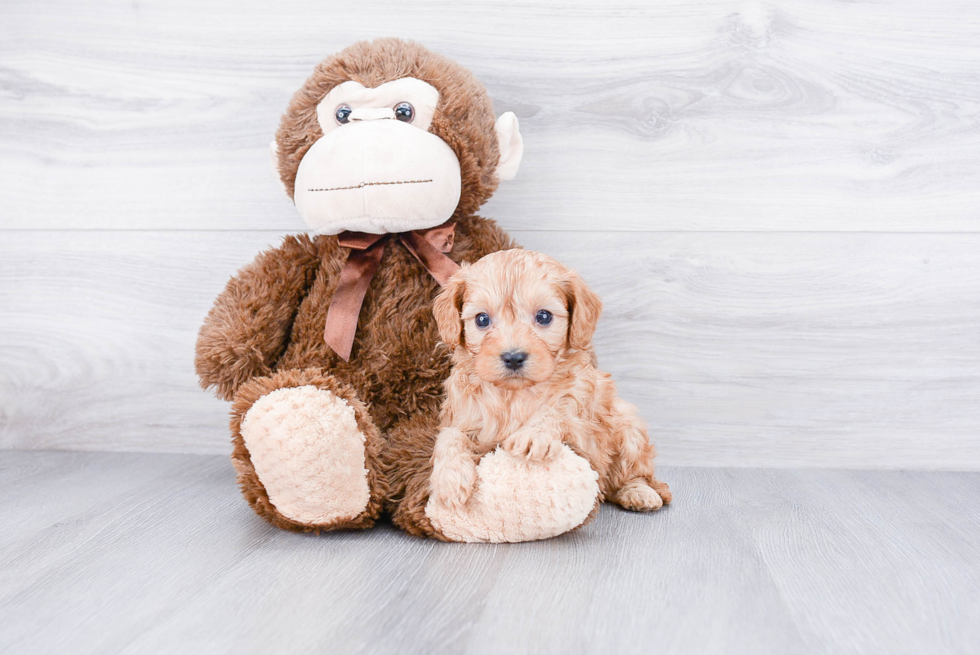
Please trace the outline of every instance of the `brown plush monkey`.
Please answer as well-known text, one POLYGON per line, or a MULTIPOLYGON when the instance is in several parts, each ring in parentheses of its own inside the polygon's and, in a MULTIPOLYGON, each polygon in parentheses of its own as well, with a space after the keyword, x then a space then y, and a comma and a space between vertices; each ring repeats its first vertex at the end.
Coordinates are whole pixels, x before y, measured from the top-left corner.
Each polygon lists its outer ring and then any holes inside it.
POLYGON ((215 387, 218 397, 232 401, 233 461, 244 496, 258 514, 281 528, 305 531, 371 527, 382 511, 389 511, 395 524, 413 534, 463 541, 510 541, 550 537, 583 524, 599 503, 594 471, 582 460, 560 472, 499 456, 480 471, 484 481, 497 492, 484 494, 480 526, 468 526, 466 515, 433 521, 426 512, 432 452, 450 354, 439 343, 431 305, 441 285, 458 266, 514 244, 493 221, 474 215, 503 179, 513 178, 522 156, 522 143, 515 116, 509 113, 496 120, 486 90, 468 71, 416 44, 386 39, 356 44, 322 62, 292 100, 277 133, 273 153, 283 186, 316 236, 289 236, 280 247, 262 253, 230 281, 201 327, 195 365, 203 387, 215 387), (562 498, 568 484, 589 501, 573 507, 562 498), (520 527, 525 509, 536 516, 533 530, 520 527), (488 534, 487 517, 502 528, 488 534))

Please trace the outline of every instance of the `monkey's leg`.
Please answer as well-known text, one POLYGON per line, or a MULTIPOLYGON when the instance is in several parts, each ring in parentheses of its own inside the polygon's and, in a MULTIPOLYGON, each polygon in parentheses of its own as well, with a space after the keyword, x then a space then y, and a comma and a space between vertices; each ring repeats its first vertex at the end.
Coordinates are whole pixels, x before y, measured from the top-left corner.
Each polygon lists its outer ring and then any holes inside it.
POLYGON ((387 509, 391 512, 393 523, 410 534, 446 540, 438 530, 434 528, 425 513, 425 507, 429 497, 429 483, 432 472, 432 457, 437 435, 439 431, 438 402, 432 402, 420 412, 399 421, 387 432, 382 457, 385 476, 389 486, 389 505, 387 509))
POLYGON ((502 449, 484 454, 477 465, 477 477, 472 494, 461 509, 448 508, 429 500, 433 448, 440 424, 433 411, 406 419, 388 432, 384 457, 387 478, 391 486, 392 522, 409 533, 451 541, 484 542, 515 542, 550 538, 585 525, 595 514, 600 500, 598 476, 586 460, 567 447, 562 447, 560 454, 547 461, 529 461, 527 457, 514 457, 502 449))
POLYGON ((365 407, 351 388, 318 369, 278 371, 271 376, 252 379, 238 390, 233 406, 231 424, 234 447, 232 458, 243 494, 256 513, 280 528, 301 531, 371 527, 379 514, 387 491, 379 460, 381 445, 380 437, 365 407))

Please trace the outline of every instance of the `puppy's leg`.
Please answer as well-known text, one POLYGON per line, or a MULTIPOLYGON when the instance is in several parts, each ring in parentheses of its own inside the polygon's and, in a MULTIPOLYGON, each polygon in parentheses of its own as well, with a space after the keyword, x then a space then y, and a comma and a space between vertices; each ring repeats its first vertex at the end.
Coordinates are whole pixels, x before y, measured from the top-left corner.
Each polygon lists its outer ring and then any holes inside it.
POLYGON ((654 473, 655 448, 650 444, 648 434, 633 406, 618 398, 614 401, 613 440, 618 446, 618 458, 610 473, 608 483, 611 492, 608 497, 614 502, 629 510, 636 511, 651 511, 659 509, 666 503, 670 503, 672 497, 667 484, 656 479, 654 473))
POLYGON ((654 511, 659 509, 663 506, 664 502, 660 495, 644 481, 634 480, 617 490, 610 499, 629 511, 654 511))
POLYGON ((503 441, 502 445, 504 449, 514 456, 523 456, 532 461, 541 461, 553 459, 558 456, 561 451, 562 445, 563 424, 555 412, 543 412, 534 415, 524 426, 516 431, 503 441))
POLYGON ((447 509, 458 510, 465 504, 471 495, 476 478, 476 462, 470 447, 470 443, 465 434, 456 428, 446 427, 441 430, 436 439, 433 455, 433 467, 430 482, 430 496, 434 502, 447 509))

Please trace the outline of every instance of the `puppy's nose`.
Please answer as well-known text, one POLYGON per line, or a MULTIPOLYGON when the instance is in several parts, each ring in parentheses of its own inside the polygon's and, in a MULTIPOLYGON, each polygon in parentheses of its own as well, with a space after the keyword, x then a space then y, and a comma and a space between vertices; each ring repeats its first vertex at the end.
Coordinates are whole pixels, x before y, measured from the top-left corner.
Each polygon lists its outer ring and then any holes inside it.
POLYGON ((507 368, 511 370, 516 371, 520 369, 528 357, 528 353, 521 351, 510 351, 502 354, 501 358, 507 368))

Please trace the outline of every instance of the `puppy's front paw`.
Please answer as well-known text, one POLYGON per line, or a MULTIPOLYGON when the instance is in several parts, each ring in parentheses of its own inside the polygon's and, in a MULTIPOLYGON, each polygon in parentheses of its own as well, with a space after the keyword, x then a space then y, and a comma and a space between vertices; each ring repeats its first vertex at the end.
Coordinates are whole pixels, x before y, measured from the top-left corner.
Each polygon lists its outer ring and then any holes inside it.
POLYGON ((434 463, 432 475, 430 479, 430 496, 435 503, 445 509, 452 511, 458 511, 464 506, 472 493, 476 478, 476 465, 472 457, 465 453, 461 453, 446 460, 438 460, 434 463))
POLYGON ((664 503, 664 498, 659 493, 644 482, 636 481, 627 484, 617 491, 614 497, 615 502, 626 509, 633 511, 652 511, 660 509, 664 503))
POLYGON ((563 445, 560 440, 539 430, 528 428, 522 428, 511 435, 502 443, 503 448, 513 456, 522 456, 534 461, 551 460, 558 456, 563 445))

